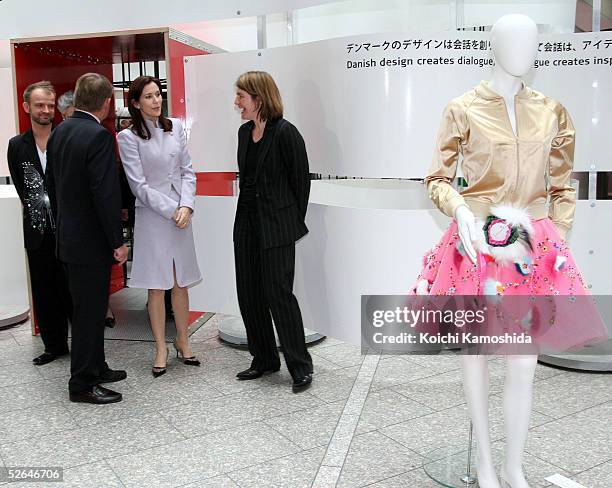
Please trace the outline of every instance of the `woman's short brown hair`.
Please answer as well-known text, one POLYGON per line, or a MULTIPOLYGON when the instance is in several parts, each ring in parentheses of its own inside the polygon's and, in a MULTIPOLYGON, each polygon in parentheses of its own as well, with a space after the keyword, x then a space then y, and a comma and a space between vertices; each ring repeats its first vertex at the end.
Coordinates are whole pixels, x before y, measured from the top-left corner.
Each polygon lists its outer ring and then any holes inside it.
POLYGON ((283 106, 281 96, 277 86, 274 80, 269 73, 262 71, 250 71, 240 75, 236 82, 236 87, 248 93, 253 97, 258 99, 261 104, 258 111, 259 116, 263 121, 277 119, 283 117, 283 106))

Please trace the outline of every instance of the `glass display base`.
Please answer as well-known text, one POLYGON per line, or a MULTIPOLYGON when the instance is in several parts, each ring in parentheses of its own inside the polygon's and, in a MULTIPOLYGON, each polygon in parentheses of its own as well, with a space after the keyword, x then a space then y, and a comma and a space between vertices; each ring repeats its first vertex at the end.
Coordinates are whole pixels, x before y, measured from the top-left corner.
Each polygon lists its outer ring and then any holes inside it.
MULTIPOLYGON (((451 446, 434 450, 425 455, 424 470, 433 481, 445 488, 480 488, 477 477, 476 469, 477 451, 475 441, 472 445, 471 456, 468 449, 469 443, 466 438, 464 446, 451 446)), ((492 447, 492 457, 498 475, 504 460, 504 443, 498 443, 492 447)), ((527 480, 530 486, 539 486, 543 480, 540 473, 526 471, 527 480)))
MULTIPOLYGON (((225 315, 218 319, 218 325, 219 337, 221 340, 234 346, 246 348, 248 345, 244 323, 240 317, 225 315)), ((325 339, 325 336, 317 332, 304 328, 305 338, 306 345, 311 345, 325 339)), ((280 345, 277 334, 275 329, 275 334, 277 345, 280 345)))
POLYGON ((476 452, 475 447, 472 452, 469 469, 468 468, 468 449, 465 447, 451 446, 434 450, 425 456, 424 467, 425 472, 430 478, 441 486, 448 488, 474 488, 478 487, 475 468, 475 456, 476 452))

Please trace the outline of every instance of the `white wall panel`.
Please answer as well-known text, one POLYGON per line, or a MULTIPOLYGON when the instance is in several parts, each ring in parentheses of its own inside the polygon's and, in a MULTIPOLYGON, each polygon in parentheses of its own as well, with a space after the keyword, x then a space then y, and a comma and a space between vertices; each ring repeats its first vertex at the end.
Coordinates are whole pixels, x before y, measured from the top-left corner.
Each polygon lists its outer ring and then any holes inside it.
POLYGON ((237 198, 231 197, 197 196, 196 201, 196 206, 192 221, 197 259, 203 278, 202 282, 189 290, 191 310, 218 312, 231 315, 240 315, 236 292, 233 246, 233 238, 232 234, 237 198))
POLYGON ((251 50, 257 49, 257 17, 239 17, 237 18, 204 22, 193 22, 189 23, 173 24, 172 27, 184 33, 213 45, 227 51, 233 52, 251 50))
POLYGON ((9 40, 0 40, 0 68, 11 68, 11 48, 9 40))
POLYGON ((13 79, 13 74, 11 68, 6 68, 0 65, 0 93, 3 95, 0 98, 0 113, 3 114, 0 118, 0 177, 9 176, 8 163, 6 156, 6 152, 8 145, 8 140, 18 132, 15 126, 15 108, 13 102, 14 98, 13 79))
POLYGON ((295 13, 297 42, 308 42, 352 35, 406 31, 435 32, 463 27, 491 26, 499 17, 512 13, 523 13, 533 18, 543 32, 573 33, 575 29, 576 0, 518 0, 514 1, 468 0, 461 2, 444 0, 352 0, 299 9, 295 13), (463 4, 463 15, 461 15, 461 4, 463 4), (463 23, 456 24, 462 17, 463 23))
POLYGON ((356 344, 360 344, 360 332, 361 294, 406 294, 414 283, 422 263, 422 256, 440 238, 448 223, 448 219, 436 210, 359 209, 310 204, 306 221, 311 233, 297 245, 297 256, 295 290, 301 305, 305 326, 318 332, 356 344))
POLYGON ((0 240, 0 256, 2 256, 2 271, 0 275, 0 316, 4 317, 7 311, 14 310, 20 313, 29 309, 28 285, 26 270, 26 257, 24 248, 23 237, 21 203, 13 185, 0 185, 0 221, 2 225, 2 233, 5 237, 0 240))
POLYGON ((288 28, 288 12, 274 14, 266 16, 266 47, 270 48, 290 45, 297 41, 293 39, 291 32, 288 28))
MULTIPOLYGON (((403 33, 344 38, 252 52, 218 54, 190 59, 186 69, 187 114, 191 130, 190 150, 198 171, 236 171, 236 131, 241 122, 232 107, 235 81, 240 73, 253 69, 262 69, 270 72, 279 84, 286 108, 286 118, 295 123, 306 140, 312 172, 348 176, 421 178, 428 169, 443 108, 451 100, 490 76, 490 68, 458 63, 463 59, 489 59, 488 51, 468 51, 449 49, 373 49, 371 45, 404 40, 432 41, 433 46, 445 40, 487 40, 488 36, 476 33, 465 33, 426 35, 403 33), (376 61, 375 68, 347 69, 348 62, 376 61), (453 59, 454 65, 417 65, 424 60, 453 59), (381 67, 382 61, 399 60, 414 65, 381 67), (348 45, 354 45, 352 52, 348 53, 348 45)), ((612 47, 607 52, 603 47, 605 42, 612 43, 612 34, 543 35, 542 44, 570 43, 575 50, 559 53, 542 52, 539 60, 551 62, 550 66, 533 70, 527 78, 528 84, 563 103, 572 115, 577 129, 576 170, 587 170, 595 163, 598 170, 612 169, 612 96, 612 71, 609 64, 594 66, 593 58, 612 57, 612 47), (576 58, 590 60, 589 66, 552 66, 555 61, 572 62, 576 58), (599 50, 593 47, 598 40, 603 40, 599 50)))
POLYGON ((576 210, 573 228, 569 238, 569 243, 573 254, 587 284, 591 285, 591 293, 598 295, 612 295, 612 282, 610 275, 612 268, 612 254, 609 249, 612 241, 612 227, 602 223, 609 222, 612 214, 612 201, 597 201, 593 207, 589 201, 583 200, 577 202, 576 210))
POLYGON ((122 0, 88 1, 78 0, 54 0, 52 13, 44 15, 32 15, 33 4, 19 0, 0 0, 0 38, 30 37, 111 31, 166 26, 180 23, 254 16, 270 13, 282 12, 332 2, 332 0, 175 0, 171 4, 166 0, 137 0, 129 2, 122 0))
POLYGON ((423 209, 434 209, 432 202, 427 196, 424 185, 419 182, 389 179, 384 180, 376 179, 348 179, 338 180, 332 179, 330 180, 317 180, 312 182, 310 196, 310 202, 332 206, 358 208, 379 209, 402 209, 406 210, 423 209))
POLYGON ((519 13, 530 16, 539 26, 542 31, 554 33, 573 33, 575 29, 576 7, 576 0, 541 0, 537 1, 529 0, 497 1, 485 0, 464 0, 464 27, 485 26, 490 26, 500 17, 508 14, 519 13))
POLYGON ((310 42, 340 37, 387 32, 397 32, 413 30, 421 32, 435 32, 452 29, 454 25, 451 20, 450 0, 412 0, 408 1, 388 0, 352 0, 316 6, 301 9, 294 12, 296 27, 296 42, 310 42))

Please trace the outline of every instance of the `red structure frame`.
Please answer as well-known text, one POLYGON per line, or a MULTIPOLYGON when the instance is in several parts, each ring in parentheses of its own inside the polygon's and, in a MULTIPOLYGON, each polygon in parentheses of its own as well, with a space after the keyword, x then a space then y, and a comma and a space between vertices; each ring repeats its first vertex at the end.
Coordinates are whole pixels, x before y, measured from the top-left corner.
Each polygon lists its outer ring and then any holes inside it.
MULTIPOLYGON (((208 54, 206 50, 190 45, 170 36, 177 32, 167 28, 127 31, 44 38, 16 39, 11 41, 16 99, 15 104, 18 129, 21 133, 30 127, 29 116, 21 109, 22 93, 29 84, 42 80, 49 80, 56 89, 58 97, 65 92, 74 89, 74 85, 79 76, 88 72, 96 72, 104 75, 113 82, 113 65, 118 64, 166 61, 168 107, 169 116, 186 119, 185 97, 184 57, 208 54)), ((233 195, 233 185, 236 175, 231 173, 197 173, 197 195, 233 195)), ((125 278, 121 267, 113 265, 110 293, 116 292, 124 287, 125 278)), ((116 133, 114 102, 108 117, 103 123, 112 134, 116 133)), ((61 124, 61 114, 56 110, 54 124, 61 124)), ((38 333, 34 312, 34 333, 38 333)))

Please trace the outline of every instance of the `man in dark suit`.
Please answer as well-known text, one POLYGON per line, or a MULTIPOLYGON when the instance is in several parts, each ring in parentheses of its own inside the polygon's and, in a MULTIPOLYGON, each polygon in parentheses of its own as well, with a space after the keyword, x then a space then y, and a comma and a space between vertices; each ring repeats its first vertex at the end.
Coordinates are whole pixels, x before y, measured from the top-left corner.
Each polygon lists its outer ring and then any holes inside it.
POLYGON ((73 302, 71 370, 69 389, 71 401, 103 404, 121 401, 122 395, 99 385, 124 379, 127 372, 110 370, 105 360, 104 347, 104 333, 112 259, 122 264, 127 260, 127 247, 123 244, 121 218, 120 190, 115 158, 115 138, 99 123, 108 116, 113 96, 113 86, 106 77, 95 73, 87 73, 77 80, 75 92, 75 113, 55 129, 48 143, 49 194, 57 225, 57 251, 59 259, 66 267, 69 287, 73 302))
POLYGON ((55 108, 55 92, 53 86, 46 80, 29 85, 25 90, 23 96, 23 110, 30 115, 31 128, 9 140, 7 155, 10 174, 23 206, 23 222, 24 244, 27 252, 34 313, 44 346, 44 352, 32 360, 35 365, 44 365, 68 353, 67 332, 72 306, 62 265, 55 256, 55 226, 50 212, 49 201, 46 185, 47 143, 51 134, 55 108))
POLYGON ((238 380, 251 380, 280 369, 280 364, 271 316, 274 321, 288 369, 293 379, 293 391, 298 392, 308 388, 312 381, 313 366, 311 357, 306 348, 302 318, 298 302, 293 292, 295 264, 295 242, 308 232, 305 221, 310 189, 310 178, 307 154, 303 139, 296 127, 282 117, 283 109, 279 91, 271 76, 264 72, 247 72, 238 78, 235 104, 240 111, 242 119, 248 121, 240 127, 238 135, 238 162, 240 174, 240 193, 234 228, 234 246, 238 300, 247 335, 249 350, 253 356, 251 367, 237 374, 238 380))

